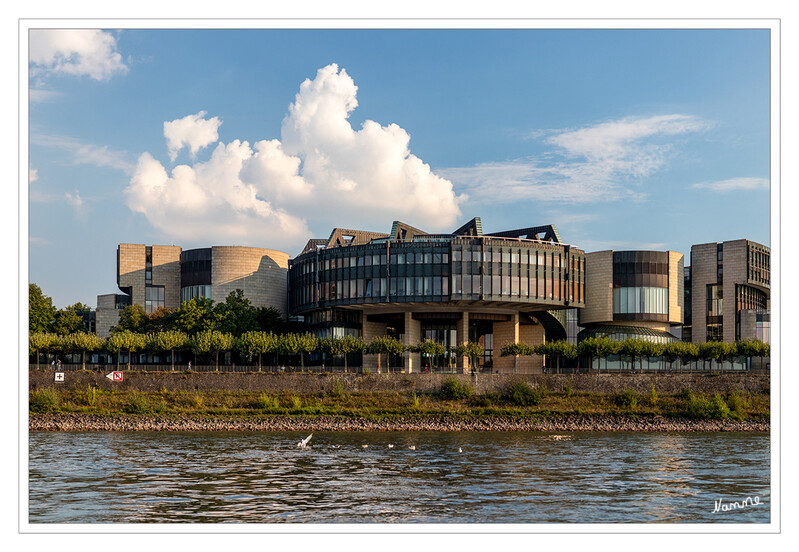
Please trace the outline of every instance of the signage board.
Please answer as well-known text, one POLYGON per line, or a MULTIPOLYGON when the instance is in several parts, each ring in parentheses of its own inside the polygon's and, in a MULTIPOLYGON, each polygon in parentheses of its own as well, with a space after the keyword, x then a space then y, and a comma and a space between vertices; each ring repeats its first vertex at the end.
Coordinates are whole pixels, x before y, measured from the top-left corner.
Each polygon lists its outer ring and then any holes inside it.
POLYGON ((65 373, 63 372, 55 372, 54 377, 54 381, 57 382, 63 383, 65 380, 65 373))
POLYGON ((115 371, 106 375, 105 377, 113 381, 118 382, 124 381, 123 380, 123 372, 119 371, 115 371))

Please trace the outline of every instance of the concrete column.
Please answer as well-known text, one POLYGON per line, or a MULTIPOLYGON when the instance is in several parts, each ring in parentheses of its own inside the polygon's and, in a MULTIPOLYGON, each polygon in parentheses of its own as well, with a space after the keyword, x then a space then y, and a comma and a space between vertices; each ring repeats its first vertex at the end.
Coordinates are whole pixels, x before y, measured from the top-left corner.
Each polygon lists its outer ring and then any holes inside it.
MULTIPOLYGON (((386 335, 386 323, 368 321, 365 314, 362 325, 363 341, 368 344, 373 338, 386 335)), ((378 372, 378 355, 371 355, 363 354, 363 369, 372 372, 378 372)), ((380 362, 383 368, 387 367, 388 360, 387 355, 381 355, 380 362)))
MULTIPOLYGON (((469 312, 463 312, 461 320, 456 325, 456 341, 455 346, 467 344, 469 340, 469 312)), ((458 356, 456 360, 456 365, 458 370, 465 374, 470 373, 470 362, 468 357, 464 356, 458 356)))
MULTIPOLYGON (((412 313, 406 311, 404 322, 405 330, 403 340, 403 344, 407 346, 419 344, 421 340, 420 334, 421 332, 421 322, 412 318, 412 313)), ((404 353, 405 363, 405 373, 413 373, 414 369, 418 372, 421 370, 421 357, 420 353, 412 353, 407 351, 404 353)))
POLYGON ((500 352, 505 343, 519 343, 519 314, 515 312, 510 321, 494 323, 494 370, 503 373, 518 373, 519 365, 519 357, 501 357, 500 352))

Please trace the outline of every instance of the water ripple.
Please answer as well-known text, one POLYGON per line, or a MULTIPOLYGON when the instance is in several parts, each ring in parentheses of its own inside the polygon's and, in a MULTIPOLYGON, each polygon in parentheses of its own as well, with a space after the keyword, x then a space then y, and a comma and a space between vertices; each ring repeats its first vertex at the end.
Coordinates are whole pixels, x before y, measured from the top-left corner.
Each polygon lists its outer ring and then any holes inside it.
POLYGON ((769 435, 746 433, 675 434, 663 433, 572 433, 569 439, 557 440, 546 434, 521 432, 429 433, 315 433, 309 448, 297 449, 296 442, 306 436, 293 433, 43 433, 30 434, 30 523, 475 523, 597 523, 656 522, 763 523, 769 522, 769 435), (739 501, 749 496, 760 498, 759 506, 726 512, 713 512, 715 500, 739 501))

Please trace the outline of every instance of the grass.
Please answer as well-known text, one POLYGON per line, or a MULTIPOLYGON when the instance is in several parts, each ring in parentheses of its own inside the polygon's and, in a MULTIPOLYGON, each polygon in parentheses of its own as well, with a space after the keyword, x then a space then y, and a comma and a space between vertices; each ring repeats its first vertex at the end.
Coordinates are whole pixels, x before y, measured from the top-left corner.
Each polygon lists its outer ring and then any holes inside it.
POLYGON ((501 393, 472 394, 465 398, 444 398, 441 393, 403 392, 296 393, 249 391, 131 391, 46 388, 30 392, 30 411, 34 413, 60 412, 108 415, 115 414, 172 416, 177 415, 251 416, 268 415, 289 416, 306 415, 378 418, 435 416, 441 415, 474 417, 479 416, 540 417, 579 414, 588 416, 607 415, 657 415, 698 419, 768 419, 770 410, 769 395, 738 391, 725 394, 702 394, 687 392, 671 395, 652 393, 638 395, 631 390, 613 394, 567 392, 549 393, 544 387, 535 389, 518 381, 501 393))

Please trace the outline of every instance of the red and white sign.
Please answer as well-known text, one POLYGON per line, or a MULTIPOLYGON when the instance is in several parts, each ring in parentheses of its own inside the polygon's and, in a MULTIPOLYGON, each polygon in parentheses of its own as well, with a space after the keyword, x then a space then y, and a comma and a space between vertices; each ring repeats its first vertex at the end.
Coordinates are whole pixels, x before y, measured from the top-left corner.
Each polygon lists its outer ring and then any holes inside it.
POLYGON ((119 371, 115 371, 106 375, 106 378, 110 379, 113 381, 119 381, 119 382, 123 381, 123 372, 119 371))

